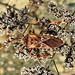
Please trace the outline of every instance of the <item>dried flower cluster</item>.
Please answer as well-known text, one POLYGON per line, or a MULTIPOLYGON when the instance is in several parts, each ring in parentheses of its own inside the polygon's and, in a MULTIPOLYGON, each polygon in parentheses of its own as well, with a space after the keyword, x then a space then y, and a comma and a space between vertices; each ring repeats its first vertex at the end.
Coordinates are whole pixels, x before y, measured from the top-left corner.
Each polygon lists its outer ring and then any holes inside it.
POLYGON ((54 75, 51 71, 50 69, 49 71, 49 67, 45 68, 38 65, 34 66, 36 67, 28 67, 30 68, 23 67, 23 71, 20 73, 24 74, 28 73, 31 74, 35 74, 37 71, 37 75, 54 75))
MULTIPOLYGON (((54 61, 53 58, 58 52, 62 55, 66 55, 65 63, 65 67, 68 68, 68 67, 71 68, 73 67, 73 64, 72 64, 75 58, 75 29, 74 29, 70 31, 68 31, 67 26, 74 26, 75 20, 75 11, 71 14, 67 9, 66 11, 64 6, 63 5, 63 9, 59 10, 57 9, 56 4, 54 4, 51 0, 48 5, 49 11, 49 13, 52 13, 56 18, 62 20, 60 21, 51 22, 51 19, 47 19, 43 17, 44 18, 40 19, 36 16, 33 17, 38 21, 33 23, 29 20, 33 19, 30 17, 32 17, 30 13, 29 12, 30 8, 28 6, 24 6, 26 7, 22 9, 17 13, 16 14, 14 7, 8 6, 7 7, 7 12, 4 12, 0 11, 1 16, 0 17, 0 33, 1 37, 4 31, 9 35, 9 39, 4 41, 4 46, 0 47, 1 50, 3 47, 7 47, 8 45, 12 43, 14 48, 16 51, 17 52, 13 55, 16 55, 20 59, 24 59, 25 62, 31 59, 33 59, 35 61, 40 61, 39 63, 47 62, 49 59, 54 61), (43 49, 38 49, 34 48, 34 49, 31 53, 31 49, 28 49, 26 45, 27 43, 27 35, 25 35, 26 30, 30 27, 33 28, 30 26, 34 26, 32 25, 37 26, 41 29, 41 31, 39 35, 48 35, 52 36, 56 38, 57 37, 61 39, 63 43, 63 45, 57 48, 43 49), (40 58, 39 58, 38 54, 39 56, 39 50, 41 51, 41 55, 40 56, 46 55, 44 57, 40 58), (70 45, 68 42, 67 44, 68 35, 70 39, 70 45), (66 25, 63 27, 60 25, 62 24, 64 23, 66 25), (15 30, 17 30, 17 35, 14 34, 15 30), (47 53, 51 51, 52 51, 54 52, 50 54, 47 53)), ((32 68, 33 67, 25 68, 27 67, 23 67, 22 75, 23 74, 31 74, 29 75, 37 73, 37 75, 54 75, 50 69, 49 70, 49 66, 46 68, 41 66, 36 65, 36 66, 32 68)), ((32 1, 32 5, 44 3, 45 2, 41 0, 37 1, 39 0, 30 0, 31 3, 32 1)), ((32 33, 33 34, 35 33, 33 29, 30 29, 28 34, 32 33)), ((58 70, 57 71, 58 73, 58 70)))

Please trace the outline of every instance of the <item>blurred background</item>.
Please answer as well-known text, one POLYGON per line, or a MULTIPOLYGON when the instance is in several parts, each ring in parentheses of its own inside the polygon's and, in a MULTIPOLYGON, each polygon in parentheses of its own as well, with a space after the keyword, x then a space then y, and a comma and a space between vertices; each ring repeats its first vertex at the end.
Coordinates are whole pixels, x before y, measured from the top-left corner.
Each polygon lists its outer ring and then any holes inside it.
MULTIPOLYGON (((23 66, 27 66, 30 65, 31 62, 33 66, 36 62, 33 62, 33 60, 29 60, 29 61, 25 63, 24 60, 21 59, 20 61, 15 55, 14 57, 14 52, 16 51, 13 50, 12 43, 8 49, 4 48, 1 50, 0 51, 0 75, 21 75, 21 70, 23 66)), ((15 4, 15 8, 19 9, 20 11, 20 9, 25 7, 25 5, 29 5, 27 6, 31 5, 29 4, 29 0, 0 0, 0 10, 2 11, 6 11, 6 6, 8 3, 11 7, 12 6, 15 4)), ((65 56, 61 56, 60 54, 57 54, 54 59, 55 59, 56 64, 61 75, 75 75, 75 67, 74 65, 73 69, 68 69, 66 70, 64 66, 64 64, 65 56)), ((38 10, 36 11, 35 11, 39 18, 41 19, 42 17, 49 18, 53 20, 57 20, 51 15, 49 15, 48 10, 48 2, 51 0, 45 0, 45 4, 44 5, 40 5, 38 10)), ((75 9, 75 0, 54 0, 54 1, 57 5, 58 9, 64 8, 63 7, 63 2, 65 4, 65 8, 69 10, 67 11, 73 12, 75 9)), ((8 36, 7 38, 5 34, 4 36, 1 36, 0 39, 0 45, 3 44, 4 40, 8 39, 8 36)), ((57 75, 56 72, 55 68, 51 63, 51 68, 55 74, 56 75, 57 75)), ((33 10, 35 7, 29 7, 33 10)), ((75 62, 72 64, 75 65, 75 62)), ((45 64, 42 65, 47 66, 45 64)), ((17 10, 16 12, 18 12, 17 10)))

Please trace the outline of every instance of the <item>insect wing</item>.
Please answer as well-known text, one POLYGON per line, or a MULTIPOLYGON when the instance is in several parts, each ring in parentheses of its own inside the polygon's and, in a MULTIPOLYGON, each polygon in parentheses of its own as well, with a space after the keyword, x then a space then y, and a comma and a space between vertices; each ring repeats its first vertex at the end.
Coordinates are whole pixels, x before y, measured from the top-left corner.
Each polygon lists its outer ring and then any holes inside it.
POLYGON ((36 48, 41 49, 39 48, 44 49, 48 49, 52 48, 59 47, 62 45, 63 45, 63 43, 60 39, 52 37, 53 36, 44 35, 40 35, 30 34, 28 35, 27 48, 36 48), (37 41, 37 42, 36 43, 36 41, 37 41))
POLYGON ((56 46, 56 48, 61 46, 62 44, 63 46, 63 43, 60 39, 52 37, 51 38, 43 42, 44 43, 48 46, 52 48, 55 48, 56 46))

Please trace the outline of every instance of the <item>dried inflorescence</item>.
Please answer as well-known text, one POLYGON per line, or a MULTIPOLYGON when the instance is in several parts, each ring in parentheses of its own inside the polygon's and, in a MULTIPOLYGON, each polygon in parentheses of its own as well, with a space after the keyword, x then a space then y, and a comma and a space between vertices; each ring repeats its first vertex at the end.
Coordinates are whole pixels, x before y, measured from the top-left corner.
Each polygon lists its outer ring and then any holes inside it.
POLYGON ((25 74, 35 74, 37 71, 37 75, 54 75, 50 69, 49 71, 49 67, 45 68, 40 66, 41 65, 37 65, 33 67, 27 67, 29 68, 23 67, 23 71, 20 73, 25 74))
MULTIPOLYGON (((47 19, 43 17, 42 19, 38 19, 37 15, 33 17, 36 19, 37 16, 37 19, 39 21, 32 23, 30 20, 33 18, 29 12, 30 8, 29 10, 28 6, 24 6, 26 7, 22 9, 17 13, 16 14, 14 7, 8 6, 7 7, 7 13, 5 12, 0 11, 1 16, 0 17, 0 29, 1 35, 2 37, 2 32, 4 31, 9 35, 9 39, 8 40, 4 42, 4 46, 0 48, 1 49, 6 46, 7 46, 11 43, 12 43, 14 48, 16 51, 17 52, 13 55, 16 55, 20 59, 24 59, 25 62, 31 59, 33 59, 35 61, 39 61, 43 63, 44 60, 47 60, 44 62, 46 62, 50 59, 52 59, 54 62, 53 58, 55 55, 55 54, 59 52, 62 55, 66 55, 65 64, 66 68, 68 67, 72 68, 73 67, 72 62, 74 61, 75 57, 75 29, 70 31, 67 30, 67 26, 71 26, 74 25, 75 21, 75 11, 71 14, 63 8, 64 9, 59 10, 57 9, 56 4, 55 4, 51 1, 48 6, 49 8, 49 12, 53 14, 56 18, 62 20, 60 21, 51 22, 51 19, 47 19), (29 32, 35 33, 33 29, 31 26, 34 26, 32 25, 37 26, 41 29, 41 31, 39 35, 41 34, 42 35, 49 35, 54 37, 58 37, 62 40, 63 44, 63 45, 58 48, 44 49, 38 49, 34 48, 33 52, 32 50, 27 48, 27 42, 28 38, 26 34, 25 33, 28 28, 31 27, 32 29, 29 30, 29 32), (70 37, 70 44, 66 42, 68 34, 70 37), (16 35, 12 33, 16 30, 17 30, 18 34, 15 36, 16 35), (40 56, 43 56, 39 58, 39 50, 40 52, 41 50, 41 54, 40 56), (63 28, 61 25, 63 22, 65 25, 63 28), (50 55, 49 52, 52 51, 52 52, 50 55)), ((39 75, 53 75, 53 74, 49 68, 50 67, 45 68, 40 66, 38 68, 37 64, 36 67, 32 68, 29 67, 28 69, 24 67, 22 73, 26 74, 31 73, 33 74, 37 72, 38 74, 39 75)), ((39 4, 45 2, 41 0, 38 1, 36 0, 31 0, 29 1, 33 3, 34 4, 39 4)), ((35 41, 34 39, 33 41, 35 41)))
POLYGON ((24 16, 27 14, 28 10, 28 8, 26 6, 25 8, 20 10, 19 14, 15 13, 15 11, 13 7, 7 6, 7 13, 5 12, 0 11, 2 12, 0 12, 2 15, 1 17, 0 15, 0 20, 2 24, 1 27, 3 27, 3 29, 6 29, 8 26, 8 32, 10 33, 14 31, 14 30, 18 28, 19 31, 22 31, 25 27, 24 23, 25 25, 28 21, 28 16, 24 16), (19 17, 20 15, 20 19, 19 17), (18 17, 18 15, 19 15, 19 16, 18 17))

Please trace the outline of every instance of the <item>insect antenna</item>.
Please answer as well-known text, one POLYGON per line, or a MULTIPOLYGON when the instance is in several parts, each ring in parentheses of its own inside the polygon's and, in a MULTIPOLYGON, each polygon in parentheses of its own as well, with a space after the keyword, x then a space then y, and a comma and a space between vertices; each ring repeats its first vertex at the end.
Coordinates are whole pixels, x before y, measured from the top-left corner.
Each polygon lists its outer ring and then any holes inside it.
POLYGON ((0 50, 6 46, 12 42, 9 42, 4 45, 5 46, 0 47, 0 50))

